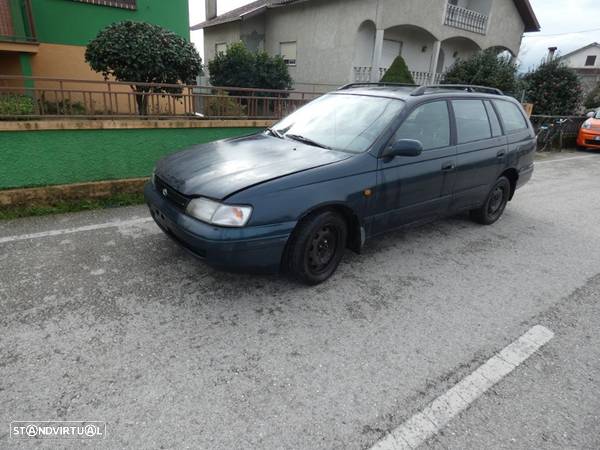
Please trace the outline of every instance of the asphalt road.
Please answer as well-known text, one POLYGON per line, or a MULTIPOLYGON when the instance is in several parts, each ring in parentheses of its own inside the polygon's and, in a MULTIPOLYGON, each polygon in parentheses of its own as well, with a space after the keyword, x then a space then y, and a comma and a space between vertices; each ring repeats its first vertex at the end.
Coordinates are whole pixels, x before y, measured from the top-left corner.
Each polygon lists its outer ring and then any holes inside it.
POLYGON ((517 193, 501 221, 491 227, 478 226, 462 215, 402 233, 394 233, 370 242, 361 256, 348 253, 333 280, 312 289, 275 276, 233 275, 212 270, 177 247, 149 221, 96 229, 92 225, 148 217, 145 208, 133 207, 0 223, 0 448, 46 447, 259 449, 356 449, 369 447, 531 327, 540 323, 555 332, 555 339, 480 398, 425 445, 434 448, 600 448, 600 420, 600 155, 582 154, 538 163, 533 181, 517 193), (17 420, 105 420, 108 434, 103 441, 18 440, 9 436, 9 422, 17 420), (86 231, 28 238, 21 235, 91 225, 86 231))

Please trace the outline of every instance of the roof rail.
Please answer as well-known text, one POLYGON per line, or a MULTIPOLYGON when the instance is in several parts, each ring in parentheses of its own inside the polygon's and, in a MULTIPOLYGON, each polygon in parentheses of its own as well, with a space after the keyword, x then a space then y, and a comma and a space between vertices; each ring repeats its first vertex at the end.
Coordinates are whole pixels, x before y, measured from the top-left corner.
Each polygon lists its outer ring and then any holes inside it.
POLYGON ((420 96, 426 94, 429 89, 436 89, 459 90, 469 92, 476 92, 493 94, 502 96, 505 94, 499 89, 490 87, 474 85, 450 84, 440 84, 436 85, 421 86, 414 90, 411 94, 413 96, 420 96))
POLYGON ((396 83, 384 82, 355 82, 351 83, 341 86, 336 90, 344 90, 356 87, 366 86, 364 87, 373 86, 377 86, 406 87, 410 87, 415 88, 419 86, 415 84, 396 83))

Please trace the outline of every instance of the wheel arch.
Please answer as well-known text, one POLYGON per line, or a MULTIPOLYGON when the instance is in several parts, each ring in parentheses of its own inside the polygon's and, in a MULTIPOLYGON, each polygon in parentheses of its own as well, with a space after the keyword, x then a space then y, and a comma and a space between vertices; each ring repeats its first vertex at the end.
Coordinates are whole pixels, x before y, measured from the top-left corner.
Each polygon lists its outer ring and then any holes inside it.
POLYGON ((518 171, 514 168, 508 168, 500 175, 505 177, 509 180, 510 184, 511 190, 509 198, 509 201, 513 199, 515 193, 518 180, 519 176, 518 171))
POLYGON ((339 213, 344 219, 348 226, 348 234, 346 246, 355 252, 360 254, 364 238, 363 239, 362 223, 358 215, 354 209, 347 204, 342 202, 328 202, 330 203, 320 204, 315 206, 302 213, 299 218, 294 231, 297 229, 299 224, 309 217, 313 215, 327 210, 339 213))

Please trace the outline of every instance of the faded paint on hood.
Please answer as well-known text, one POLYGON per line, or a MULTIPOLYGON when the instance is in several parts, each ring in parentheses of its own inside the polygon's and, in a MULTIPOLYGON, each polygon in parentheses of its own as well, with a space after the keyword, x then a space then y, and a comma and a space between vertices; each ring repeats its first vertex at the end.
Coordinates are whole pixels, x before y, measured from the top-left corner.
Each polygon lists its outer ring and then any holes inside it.
POLYGON ((183 194, 190 196, 204 196, 220 200, 234 193, 257 184, 287 175, 344 160, 350 157, 348 153, 324 149, 285 139, 281 139, 261 134, 224 140, 201 145, 167 156, 157 163, 156 174, 172 187, 183 194))

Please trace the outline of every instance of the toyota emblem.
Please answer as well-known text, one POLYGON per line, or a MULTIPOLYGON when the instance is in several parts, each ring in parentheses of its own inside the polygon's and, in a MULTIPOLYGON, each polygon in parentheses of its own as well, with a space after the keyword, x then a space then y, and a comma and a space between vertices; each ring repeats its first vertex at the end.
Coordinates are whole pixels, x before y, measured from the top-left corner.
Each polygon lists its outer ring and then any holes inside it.
POLYGON ((167 197, 166 196, 168 195, 168 191, 165 187, 162 191, 163 196, 167 197))

